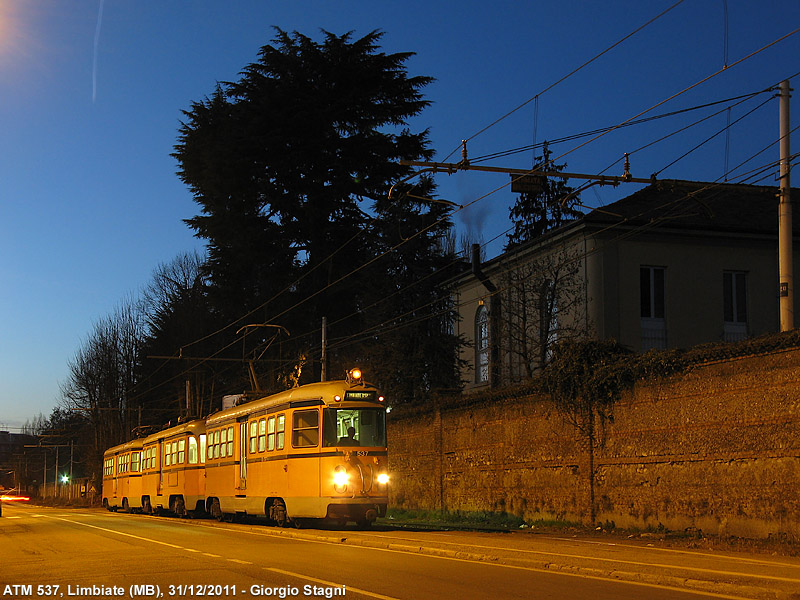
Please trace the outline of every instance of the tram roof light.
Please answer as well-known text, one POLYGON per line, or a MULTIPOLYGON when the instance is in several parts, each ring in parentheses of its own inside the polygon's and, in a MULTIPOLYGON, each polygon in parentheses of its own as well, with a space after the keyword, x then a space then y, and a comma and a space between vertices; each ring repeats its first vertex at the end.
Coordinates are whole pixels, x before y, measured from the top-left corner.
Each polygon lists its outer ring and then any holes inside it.
POLYGON ((348 383, 352 384, 356 384, 361 382, 363 374, 360 368, 354 368, 349 370, 347 374, 347 379, 348 383))

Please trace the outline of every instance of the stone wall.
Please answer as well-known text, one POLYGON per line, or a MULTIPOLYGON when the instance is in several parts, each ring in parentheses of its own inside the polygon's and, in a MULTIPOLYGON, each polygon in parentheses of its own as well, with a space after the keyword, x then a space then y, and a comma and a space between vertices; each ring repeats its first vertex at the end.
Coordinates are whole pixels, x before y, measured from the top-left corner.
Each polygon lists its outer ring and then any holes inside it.
MULTIPOLYGON (((605 423, 600 446, 595 451, 595 521, 626 527, 684 529, 693 527, 708 533, 753 537, 774 536, 800 538, 800 349, 694 367, 691 372, 671 379, 642 383, 615 406, 612 419, 605 423)), ((542 519, 588 521, 590 498, 588 450, 582 438, 543 397, 521 397, 456 407, 444 405, 414 412, 397 411, 389 416, 390 458, 393 475, 392 504, 395 508, 479 512, 507 512, 531 521, 542 519)))

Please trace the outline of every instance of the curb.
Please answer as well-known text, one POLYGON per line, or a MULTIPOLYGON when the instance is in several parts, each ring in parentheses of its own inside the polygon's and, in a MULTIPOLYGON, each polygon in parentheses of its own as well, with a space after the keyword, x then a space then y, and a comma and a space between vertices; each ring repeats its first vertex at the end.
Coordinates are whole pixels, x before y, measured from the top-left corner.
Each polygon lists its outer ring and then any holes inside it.
POLYGON ((687 591, 704 592, 732 597, 759 600, 800 600, 800 595, 775 589, 665 574, 654 574, 592 568, 543 560, 535 560, 502 556, 494 554, 476 553, 465 550, 453 550, 421 545, 411 545, 365 539, 351 538, 345 535, 327 536, 296 531, 278 530, 257 530, 259 533, 315 541, 389 550, 400 552, 496 564, 534 569, 545 572, 558 572, 601 579, 653 585, 687 591))
MULTIPOLYGON (((349 537, 348 532, 323 535, 301 530, 267 528, 253 525, 239 524, 253 534, 388 550, 410 554, 416 554, 533 569, 545 572, 557 572, 579 576, 608 580, 659 586, 684 591, 707 593, 745 600, 800 600, 800 593, 748 585, 665 574, 642 573, 612 569, 601 569, 573 564, 559 563, 542 559, 531 559, 483 553, 470 552, 467 546, 459 550, 455 550, 422 545, 413 545, 353 537, 349 537)), ((185 520, 187 524, 192 523, 198 526, 217 527, 216 523, 185 520)))

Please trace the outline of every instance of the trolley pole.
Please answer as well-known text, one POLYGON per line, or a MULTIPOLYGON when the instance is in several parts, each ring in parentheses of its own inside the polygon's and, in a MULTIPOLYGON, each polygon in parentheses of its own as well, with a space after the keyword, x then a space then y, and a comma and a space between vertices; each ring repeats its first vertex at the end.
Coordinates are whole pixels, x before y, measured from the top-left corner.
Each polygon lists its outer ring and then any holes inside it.
POLYGON ((784 80, 780 85, 780 180, 779 203, 779 286, 780 328, 782 332, 794 329, 793 306, 793 267, 792 244, 792 209, 790 199, 790 114, 789 105, 790 93, 789 80, 784 80))

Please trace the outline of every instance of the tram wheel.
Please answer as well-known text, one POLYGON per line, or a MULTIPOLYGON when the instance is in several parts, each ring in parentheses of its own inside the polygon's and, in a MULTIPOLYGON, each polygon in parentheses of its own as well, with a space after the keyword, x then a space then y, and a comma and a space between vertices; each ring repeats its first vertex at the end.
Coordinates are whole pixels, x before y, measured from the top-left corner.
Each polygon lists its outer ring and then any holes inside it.
POLYGON ((221 522, 225 518, 221 510, 220 504, 218 498, 212 498, 210 506, 210 513, 212 517, 221 522))
POLYGON ((183 497, 179 496, 172 500, 172 510, 177 516, 182 518, 186 516, 187 513, 183 497))
POLYGON ((129 503, 127 498, 123 498, 122 504, 122 508, 124 512, 129 513, 131 513, 129 503))
POLYGON ((270 511, 270 515, 272 519, 278 527, 285 527, 288 523, 288 519, 285 505, 283 501, 279 499, 275 499, 270 511))

